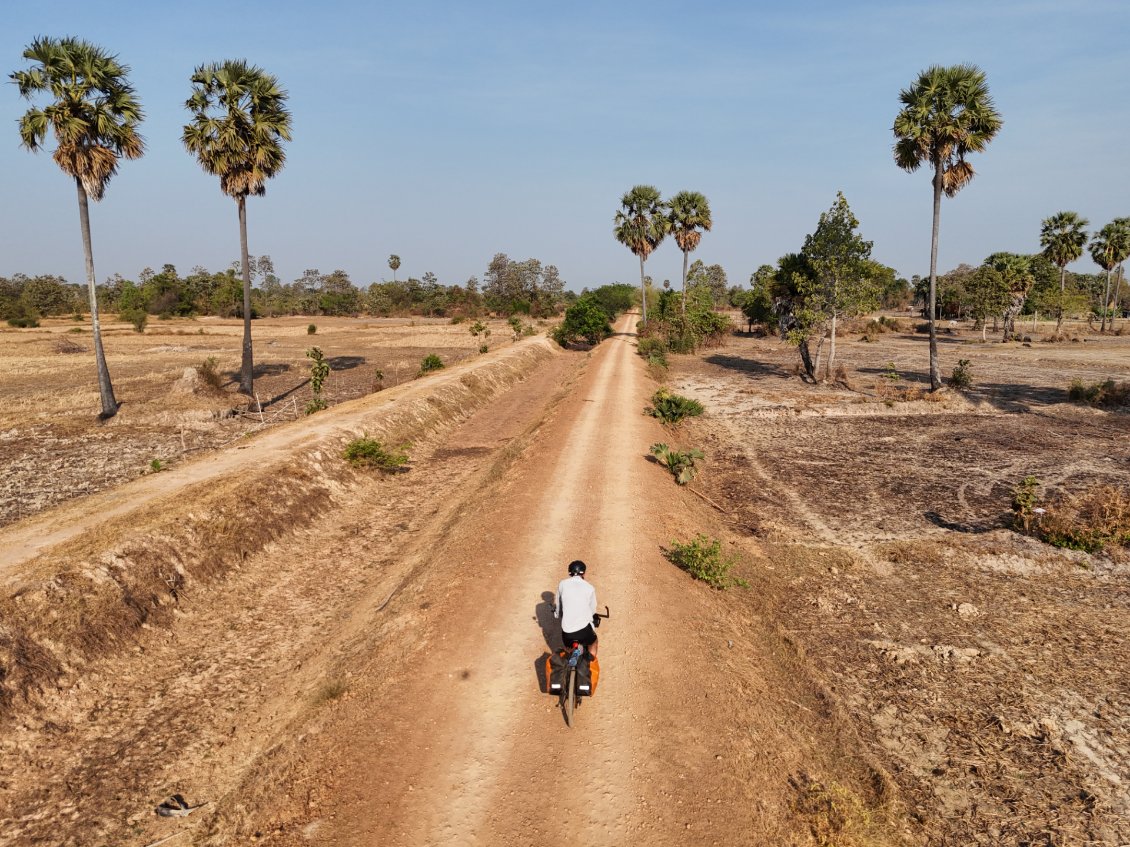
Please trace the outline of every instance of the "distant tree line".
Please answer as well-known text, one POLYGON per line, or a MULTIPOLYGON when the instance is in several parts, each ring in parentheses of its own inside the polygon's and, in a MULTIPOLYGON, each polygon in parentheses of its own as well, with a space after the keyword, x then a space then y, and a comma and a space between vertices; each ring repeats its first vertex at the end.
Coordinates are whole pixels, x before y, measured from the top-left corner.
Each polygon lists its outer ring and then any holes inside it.
MULTIPOLYGON (((291 283, 282 283, 269 256, 248 256, 249 274, 254 283, 250 293, 251 317, 296 315, 313 316, 339 316, 358 315, 389 316, 412 315, 440 317, 525 314, 535 318, 556 315, 578 295, 567 291, 556 267, 533 259, 515 261, 500 252, 490 261, 482 287, 474 276, 462 285, 444 285, 431 272, 399 281, 374 283, 363 289, 354 285, 346 271, 336 270, 327 274, 311 268, 291 283)), ((98 307, 127 317, 136 312, 164 318, 209 315, 231 318, 242 317, 244 300, 240 260, 225 271, 211 272, 199 266, 183 277, 171 263, 156 271, 146 267, 134 281, 115 275, 96 287, 98 307)), ((85 288, 54 275, 31 277, 18 273, 9 278, 0 277, 0 318, 21 325, 33 325, 41 317, 90 313, 85 288)))

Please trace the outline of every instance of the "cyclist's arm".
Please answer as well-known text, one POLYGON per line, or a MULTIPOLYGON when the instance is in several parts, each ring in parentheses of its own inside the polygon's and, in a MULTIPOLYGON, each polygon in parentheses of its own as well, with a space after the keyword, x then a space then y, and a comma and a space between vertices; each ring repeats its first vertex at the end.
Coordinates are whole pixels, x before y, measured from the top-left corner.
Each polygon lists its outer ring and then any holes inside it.
POLYGON ((554 619, 560 619, 562 614, 561 588, 559 583, 555 596, 554 613, 554 619))

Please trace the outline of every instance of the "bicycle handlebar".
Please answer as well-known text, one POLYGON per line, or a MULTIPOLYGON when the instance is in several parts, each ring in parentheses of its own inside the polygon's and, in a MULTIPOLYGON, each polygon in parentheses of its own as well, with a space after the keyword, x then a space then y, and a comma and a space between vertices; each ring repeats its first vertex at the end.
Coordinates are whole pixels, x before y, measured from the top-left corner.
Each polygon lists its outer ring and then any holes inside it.
POLYGON ((606 604, 605 610, 605 614, 595 613, 594 617, 607 619, 611 617, 610 616, 609 608, 606 604))

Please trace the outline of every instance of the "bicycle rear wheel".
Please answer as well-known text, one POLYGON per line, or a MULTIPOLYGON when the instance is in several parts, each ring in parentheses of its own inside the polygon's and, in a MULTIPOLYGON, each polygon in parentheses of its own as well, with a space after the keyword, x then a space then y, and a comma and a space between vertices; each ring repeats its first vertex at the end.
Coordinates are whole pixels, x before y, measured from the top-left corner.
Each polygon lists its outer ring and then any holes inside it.
POLYGON ((576 701, 576 668, 570 667, 567 672, 564 683, 563 690, 565 717, 567 725, 572 726, 576 701))

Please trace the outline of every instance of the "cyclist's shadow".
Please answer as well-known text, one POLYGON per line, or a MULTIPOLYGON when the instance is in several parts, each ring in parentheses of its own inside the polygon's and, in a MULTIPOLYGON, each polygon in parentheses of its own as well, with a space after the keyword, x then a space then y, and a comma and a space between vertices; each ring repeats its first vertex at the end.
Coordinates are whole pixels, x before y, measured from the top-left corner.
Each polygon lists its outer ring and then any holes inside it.
POLYGON ((561 632, 559 623, 554 617, 555 594, 547 591, 542 593, 540 602, 535 607, 535 620, 541 629, 546 648, 543 652, 535 661, 535 672, 538 680, 539 690, 543 693, 548 693, 548 683, 545 672, 546 659, 550 656, 551 652, 561 649, 561 632))

